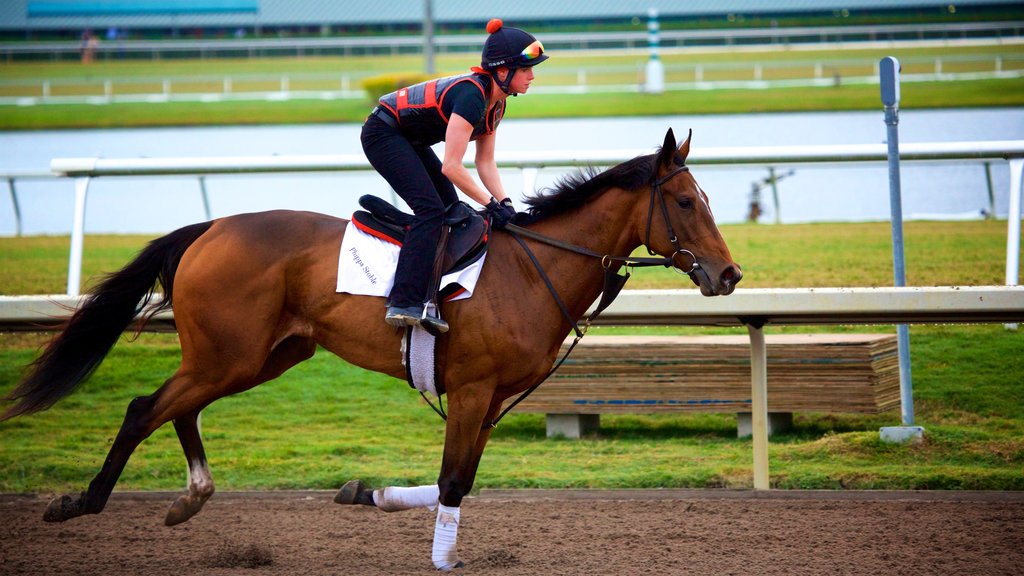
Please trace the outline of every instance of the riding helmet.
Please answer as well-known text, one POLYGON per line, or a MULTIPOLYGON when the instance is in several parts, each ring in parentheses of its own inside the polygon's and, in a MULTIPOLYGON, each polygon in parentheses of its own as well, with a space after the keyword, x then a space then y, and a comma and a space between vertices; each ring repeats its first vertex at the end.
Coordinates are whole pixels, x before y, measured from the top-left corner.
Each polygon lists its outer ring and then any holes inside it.
POLYGON ((489 34, 482 52, 481 67, 490 72, 502 67, 509 69, 510 73, 506 78, 505 82, 499 82, 499 86, 508 94, 508 86, 515 71, 522 67, 533 67, 549 58, 544 52, 543 45, 532 35, 520 29, 504 26, 502 20, 496 18, 489 21, 486 28, 489 34))

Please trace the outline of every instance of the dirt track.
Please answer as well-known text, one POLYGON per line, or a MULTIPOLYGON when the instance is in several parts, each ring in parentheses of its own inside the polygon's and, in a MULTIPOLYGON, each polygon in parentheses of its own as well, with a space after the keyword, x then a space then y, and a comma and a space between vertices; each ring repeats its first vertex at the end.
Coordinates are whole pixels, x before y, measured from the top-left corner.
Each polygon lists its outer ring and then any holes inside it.
MULTIPOLYGON (((747 492, 664 491, 637 494, 607 493, 489 493, 464 501, 458 550, 468 566, 460 573, 497 575, 556 574, 816 574, 1020 574, 1024 563, 1024 493, 836 493, 792 493, 769 496, 747 492)), ((284 574, 435 574, 429 559, 434 515, 425 510, 386 514, 372 508, 336 506, 327 492, 292 492, 288 493, 216 494, 197 517, 182 525, 167 529, 161 520, 172 498, 169 494, 114 495, 102 514, 51 525, 41 521, 46 498, 0 495, 0 575, 29 574, 237 575, 284 574)))

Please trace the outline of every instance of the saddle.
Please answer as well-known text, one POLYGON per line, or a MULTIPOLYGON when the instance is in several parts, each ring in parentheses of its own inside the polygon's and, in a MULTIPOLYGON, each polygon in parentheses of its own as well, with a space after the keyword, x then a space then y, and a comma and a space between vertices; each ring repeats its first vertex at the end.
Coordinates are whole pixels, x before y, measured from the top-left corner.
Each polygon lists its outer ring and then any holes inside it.
MULTIPOLYGON (((437 293, 441 278, 448 273, 459 271, 476 262, 486 253, 489 228, 487 221, 467 204, 460 201, 447 207, 435 257, 431 282, 428 291, 428 300, 436 304, 439 299, 443 301, 454 294, 454 287, 451 294, 437 293)), ((359 203, 365 210, 356 211, 351 219, 358 229, 385 241, 401 246, 404 242, 406 233, 414 220, 413 215, 404 212, 384 200, 372 195, 365 195, 359 198, 359 203)))

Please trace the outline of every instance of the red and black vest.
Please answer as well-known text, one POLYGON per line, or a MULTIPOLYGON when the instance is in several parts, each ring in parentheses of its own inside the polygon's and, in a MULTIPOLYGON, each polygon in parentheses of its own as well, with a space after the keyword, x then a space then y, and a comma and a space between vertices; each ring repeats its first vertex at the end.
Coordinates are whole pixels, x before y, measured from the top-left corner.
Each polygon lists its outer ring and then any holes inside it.
MULTIPOLYGON (((471 82, 480 90, 486 104, 492 79, 488 74, 468 73, 428 81, 404 88, 381 97, 379 101, 380 105, 389 110, 398 121, 401 133, 412 142, 429 146, 444 140, 449 119, 444 113, 442 105, 450 89, 457 84, 464 82, 471 82)), ((501 120, 505 110, 505 101, 500 101, 490 109, 486 110, 482 118, 474 124, 471 140, 475 140, 484 135, 492 134, 501 120)))

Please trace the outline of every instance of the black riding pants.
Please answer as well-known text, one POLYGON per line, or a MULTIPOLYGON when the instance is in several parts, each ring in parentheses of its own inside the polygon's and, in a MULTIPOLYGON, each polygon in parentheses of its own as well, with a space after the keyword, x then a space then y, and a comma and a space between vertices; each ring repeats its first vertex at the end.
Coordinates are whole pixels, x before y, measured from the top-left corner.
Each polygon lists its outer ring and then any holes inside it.
POLYGON ((362 128, 361 141, 364 152, 369 161, 414 212, 415 220, 407 234, 399 256, 394 285, 390 294, 390 305, 406 307, 422 305, 426 299, 436 248, 442 229, 445 207, 459 200, 454 185, 441 173, 442 163, 429 146, 414 145, 396 129, 374 116, 370 116, 362 128))

